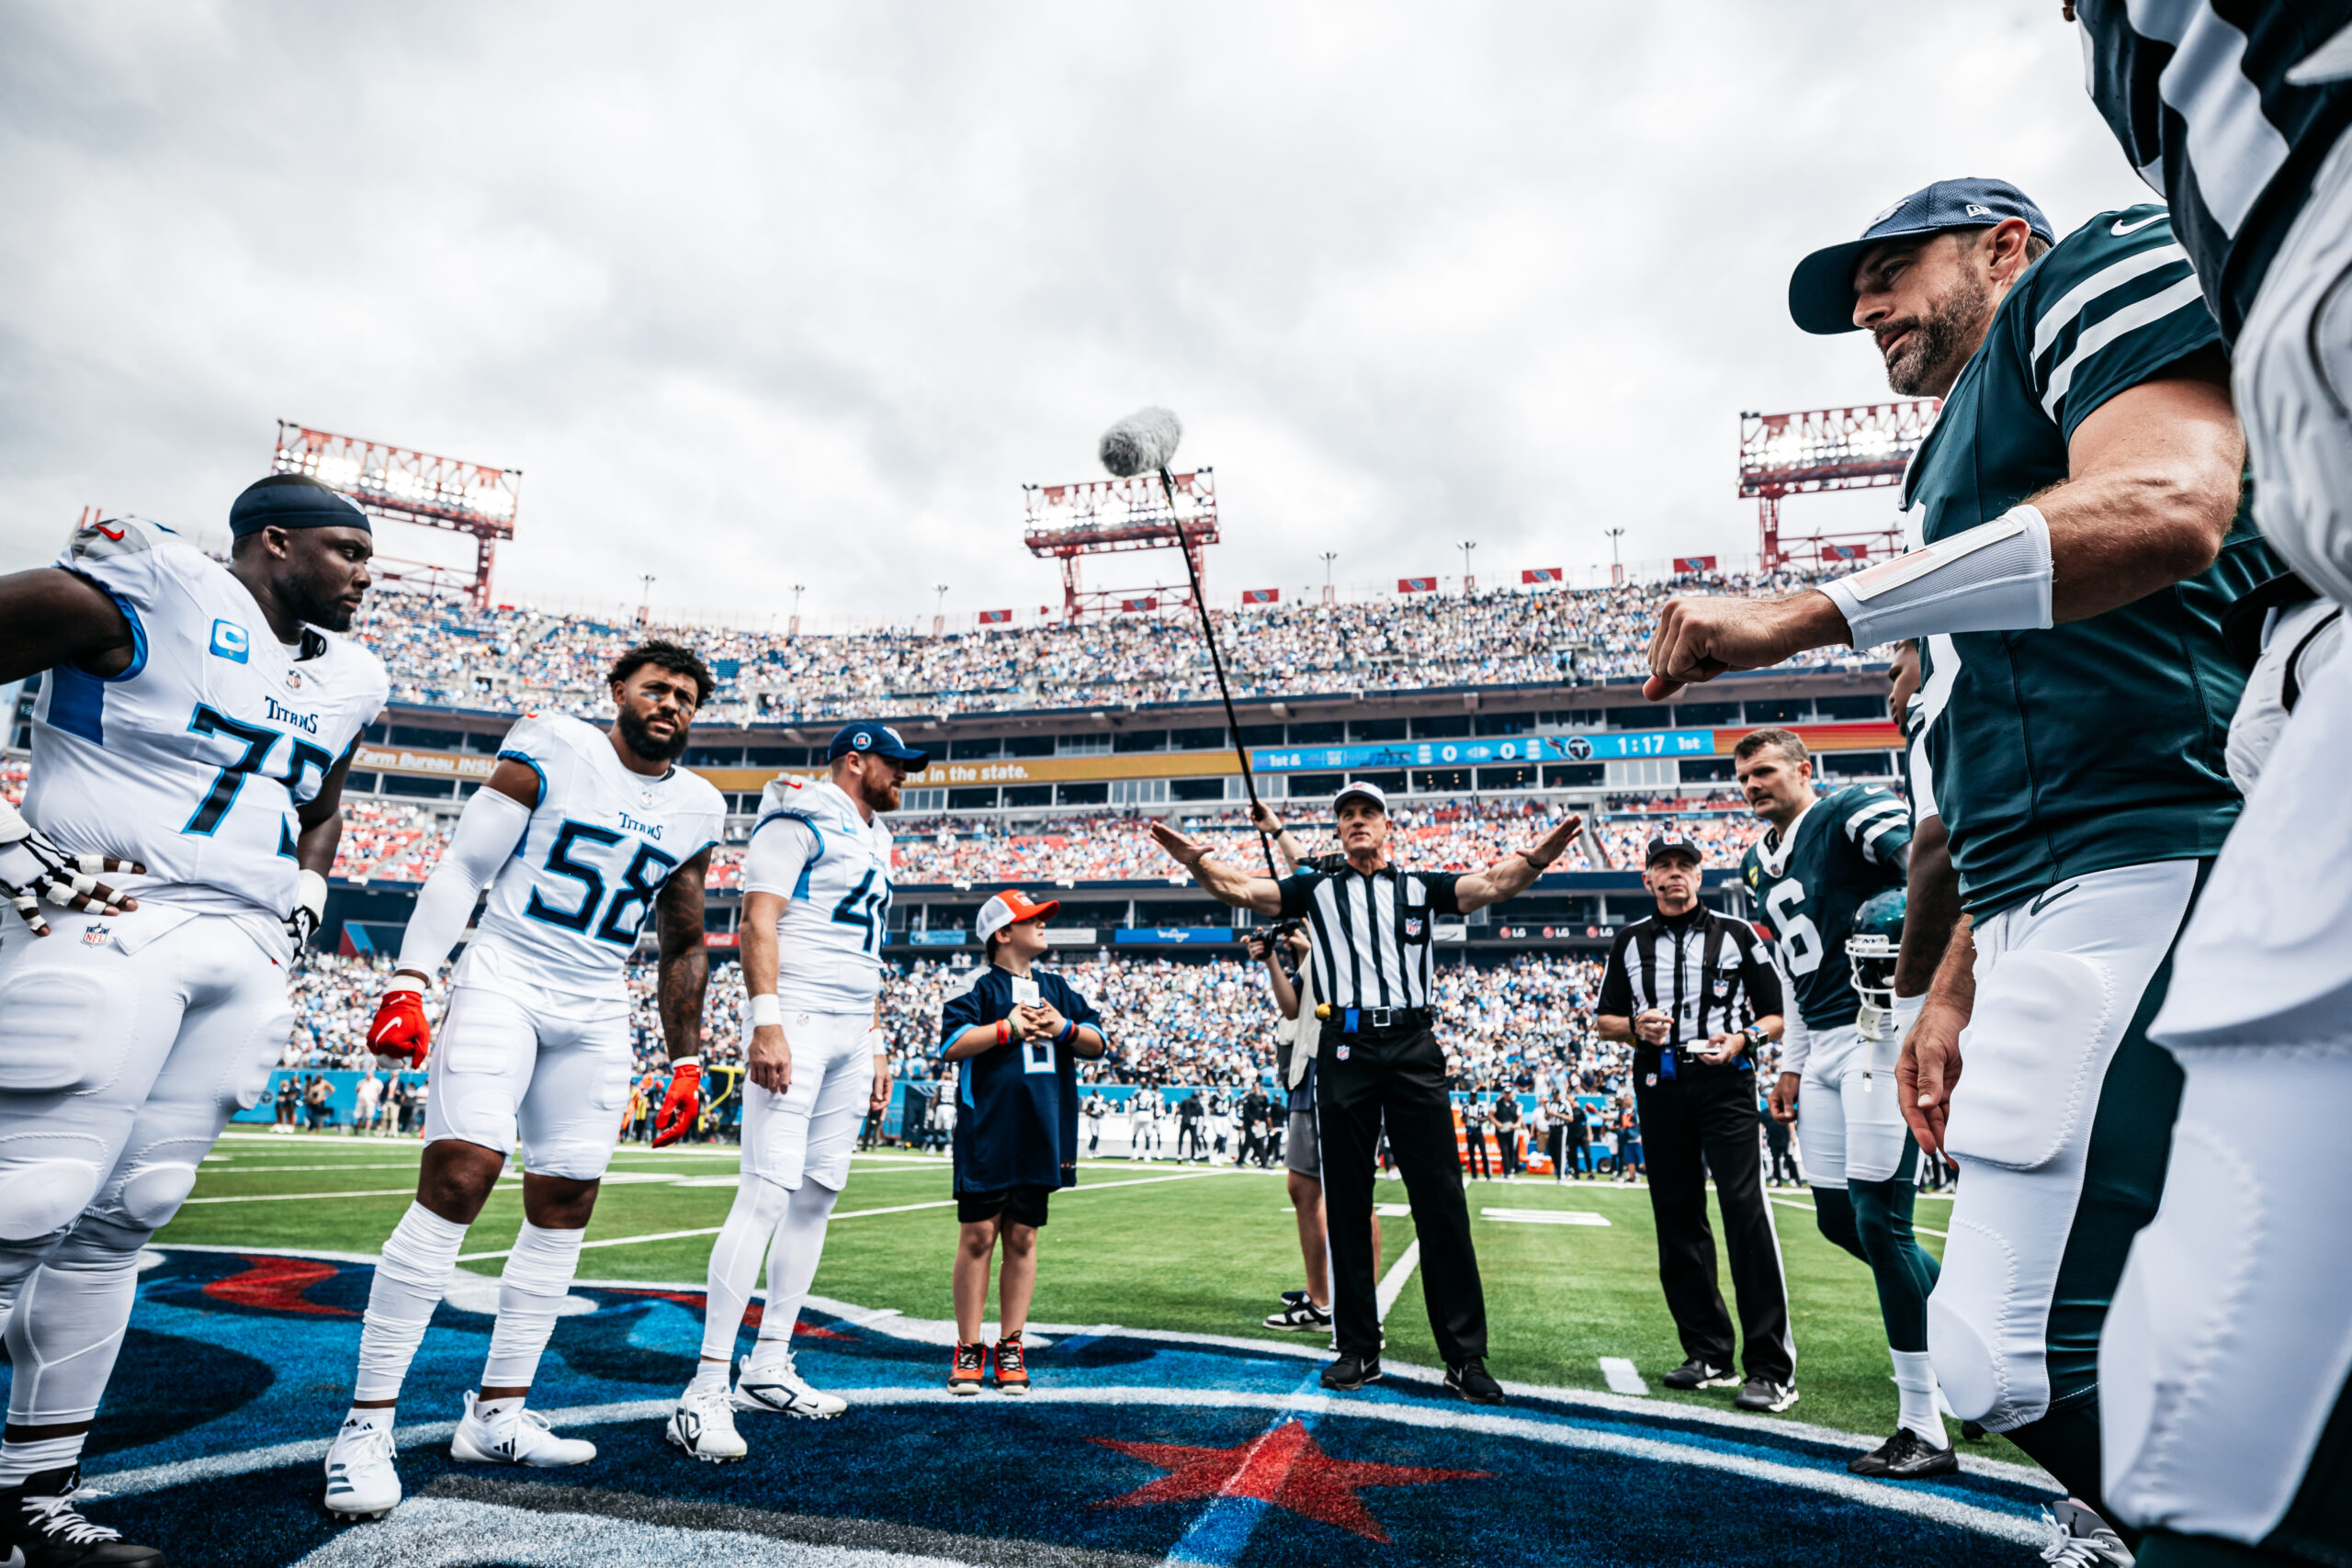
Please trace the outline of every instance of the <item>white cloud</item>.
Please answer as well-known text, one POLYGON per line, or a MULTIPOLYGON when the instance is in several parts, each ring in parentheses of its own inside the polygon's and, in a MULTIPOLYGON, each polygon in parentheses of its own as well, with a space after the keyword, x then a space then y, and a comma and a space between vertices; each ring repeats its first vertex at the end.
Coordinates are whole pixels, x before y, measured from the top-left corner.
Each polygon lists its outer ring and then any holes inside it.
MULTIPOLYGON (((1054 600, 1056 572, 1020 547, 1021 483, 1085 478, 1101 427, 1147 400, 1183 413, 1188 461, 1216 464, 1227 523, 1212 568, 1222 587, 1318 581, 1327 547, 1347 580, 1459 569, 1453 540, 1476 536, 1481 575, 1607 559, 1603 527, 1625 525, 1628 559, 1753 548, 1753 510, 1732 495, 1736 412, 1885 396, 1866 344, 1798 334, 1781 306, 1790 265, 1933 177, 1999 173, 2032 191, 2061 228, 2144 195, 2083 96, 2075 41, 2047 0, 1966 7, 1702 3, 1676 6, 722 6, 181 5, 10 6, 0 25, 0 567, 43 559, 85 502, 203 526, 264 467, 277 416, 526 470, 518 539, 500 554, 503 591, 626 601, 650 570, 658 604, 756 614, 806 581, 809 612, 926 612, 940 581, 956 609, 1054 600)), ((1892 512, 1883 495, 1791 503, 1872 518, 1892 512)))

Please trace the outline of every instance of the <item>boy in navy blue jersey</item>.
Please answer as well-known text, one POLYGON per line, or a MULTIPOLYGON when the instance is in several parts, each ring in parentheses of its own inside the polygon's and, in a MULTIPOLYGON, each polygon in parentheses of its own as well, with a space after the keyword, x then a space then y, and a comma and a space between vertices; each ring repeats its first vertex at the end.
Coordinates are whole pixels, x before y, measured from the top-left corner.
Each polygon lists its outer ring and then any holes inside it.
POLYGON ((1023 1336, 1035 1279, 1036 1231, 1046 1224, 1050 1191, 1076 1184, 1079 1104, 1075 1059, 1102 1056, 1107 1045, 1094 1006, 1058 976, 1031 966, 1046 950, 1046 922, 1059 908, 1057 900, 1033 905, 1020 892, 1007 891, 983 904, 975 929, 988 949, 989 966, 943 1009, 943 1060, 956 1064, 958 1112, 954 1134, 954 1172, 961 1234, 952 1285, 958 1336, 949 1385, 955 1394, 978 1393, 985 1376, 988 1348, 981 1339, 991 1258, 1000 1235, 1005 1248, 999 1286, 1001 1336, 994 1346, 996 1387, 1009 1395, 1028 1392, 1023 1336))

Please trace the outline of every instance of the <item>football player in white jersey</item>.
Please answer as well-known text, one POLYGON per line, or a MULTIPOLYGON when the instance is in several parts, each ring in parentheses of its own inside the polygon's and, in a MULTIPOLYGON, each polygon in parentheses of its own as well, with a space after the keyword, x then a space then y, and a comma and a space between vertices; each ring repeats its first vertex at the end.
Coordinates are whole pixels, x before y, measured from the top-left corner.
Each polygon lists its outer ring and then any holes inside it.
POLYGON ((693 1122, 707 967, 703 895, 710 851, 724 829, 725 799, 707 780, 674 765, 714 678, 697 656, 670 642, 649 641, 622 655, 609 674, 617 716, 605 730, 563 716, 525 717, 505 737, 491 780, 469 800, 447 849, 419 895, 369 1038, 376 1050, 428 1054, 422 991, 462 934, 482 888, 490 895, 478 929, 453 970, 439 1050, 431 1052, 426 1139, 415 1200, 382 1248, 364 1320, 353 1405, 326 1458, 326 1507, 340 1517, 379 1517, 401 1499, 394 1461, 393 1412, 403 1378, 455 1269, 462 1241, 520 1138, 526 1223, 503 1268, 498 1312, 479 1393, 468 1393, 450 1450, 456 1460, 548 1467, 591 1461, 594 1445, 555 1436, 524 1402, 575 1272, 583 1233, 620 1132, 631 1086, 633 1049, 624 966, 649 916, 655 917, 660 944, 659 1002, 673 1072, 671 1133, 693 1122))
POLYGON ((140 1248, 175 1212, 230 1115, 255 1102, 291 1032, 287 965, 319 923, 341 829, 340 794, 355 742, 387 698, 388 677, 372 653, 342 637, 369 584, 370 525, 356 506, 311 479, 278 475, 248 488, 231 507, 232 559, 225 569, 158 524, 111 518, 80 527, 53 567, 0 577, 0 683, 42 671, 23 815, 0 805, 0 880, 26 923, 0 931, 0 1292, 14 1375, 0 1461, 0 1553, 15 1547, 28 1565, 160 1563, 162 1555, 84 1519, 73 1506, 80 1454, 132 1310, 140 1248), (106 911, 50 928, 23 895, 38 889, 67 906, 106 911), (117 890, 94 885, 92 872, 129 867, 117 890))
POLYGON ((742 1458, 747 1449, 732 1420, 733 1410, 778 1412, 824 1419, 840 1414, 846 1402, 811 1388, 794 1370, 790 1336, 819 1263, 829 1217, 848 1174, 854 1141, 865 1116, 888 1105, 891 1075, 879 1015, 893 839, 880 814, 899 808, 904 778, 928 763, 888 726, 858 722, 841 728, 829 746, 829 778, 809 785, 781 778, 768 784, 746 854, 741 943, 750 1031, 738 1193, 710 1257, 702 1359, 666 1427, 667 1438, 696 1458, 716 1462, 742 1458), (729 1392, 736 1340, 763 1256, 768 1259, 768 1289, 755 1348, 729 1392))

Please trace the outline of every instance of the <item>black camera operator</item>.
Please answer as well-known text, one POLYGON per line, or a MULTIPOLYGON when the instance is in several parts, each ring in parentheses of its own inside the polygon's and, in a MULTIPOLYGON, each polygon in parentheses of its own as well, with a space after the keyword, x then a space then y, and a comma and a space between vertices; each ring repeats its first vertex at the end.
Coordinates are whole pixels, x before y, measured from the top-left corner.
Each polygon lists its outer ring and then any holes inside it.
POLYGON ((1658 912, 1621 930, 1611 954, 1597 1006, 1600 1037, 1634 1044, 1632 1075, 1646 1161, 1664 1291, 1689 1359, 1662 1381, 1680 1390, 1733 1385, 1733 1325, 1717 1283, 1717 1261, 1706 1211, 1706 1180, 1714 1176, 1740 1314, 1744 1382, 1735 1403, 1749 1410, 1781 1411, 1796 1401, 1786 1286, 1762 1178, 1757 1120, 1756 1052, 1782 1029, 1782 987, 1762 941, 1747 922, 1707 911, 1699 902, 1702 852, 1688 840, 1664 836, 1648 843, 1644 878, 1658 912))

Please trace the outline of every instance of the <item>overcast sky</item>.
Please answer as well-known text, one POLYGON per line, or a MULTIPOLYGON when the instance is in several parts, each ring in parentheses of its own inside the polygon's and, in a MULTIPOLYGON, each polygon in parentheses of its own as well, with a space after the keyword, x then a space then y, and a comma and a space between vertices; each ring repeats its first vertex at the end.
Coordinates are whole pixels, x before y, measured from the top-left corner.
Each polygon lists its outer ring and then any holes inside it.
MULTIPOLYGON (((85 503, 216 531, 235 491, 266 469, 277 417, 525 470, 517 539, 500 554, 500 595, 633 601, 647 571, 657 607, 764 613, 805 582, 808 614, 927 612, 942 581, 951 612, 1057 600, 1055 570, 1021 547, 1022 483, 1088 478, 1101 428, 1144 401, 1174 407, 1188 427, 1179 466, 1215 465, 1226 521, 1211 592, 1317 581, 1329 548, 1343 581, 1458 570, 1465 536, 1482 578, 1608 560, 1604 527, 1623 525, 1627 560, 1754 550, 1754 506, 1735 497, 1736 413, 1888 397, 1866 341, 1799 334, 1782 302, 1790 265, 1932 178, 1983 173, 2019 182, 2064 232, 2099 209, 2149 198, 2086 102, 2076 40, 2052 0, 1525 4, 736 6, 0 4, 0 569, 46 559, 85 503)), ((1792 517, 1892 515, 1883 492, 1790 504, 1792 517)), ((1151 557, 1098 581, 1148 577, 1151 557)))

